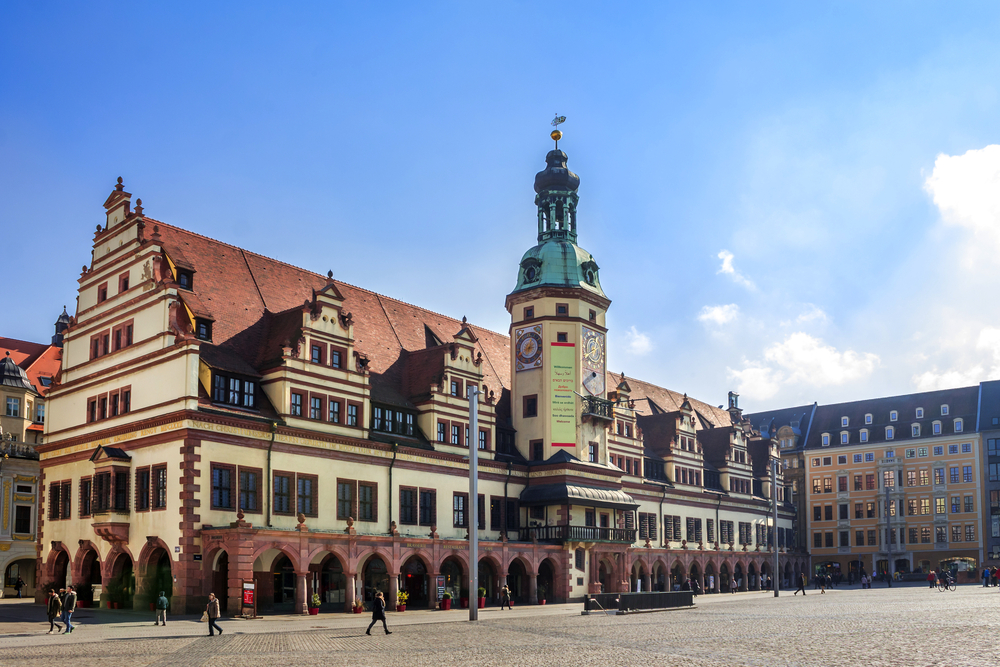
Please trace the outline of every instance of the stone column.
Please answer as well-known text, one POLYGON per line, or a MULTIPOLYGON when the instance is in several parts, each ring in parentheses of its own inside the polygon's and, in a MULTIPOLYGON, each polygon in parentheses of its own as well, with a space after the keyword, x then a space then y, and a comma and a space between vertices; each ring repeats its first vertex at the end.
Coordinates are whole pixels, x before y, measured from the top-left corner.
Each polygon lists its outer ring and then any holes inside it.
POLYGON ((297 580, 295 598, 295 610, 301 614, 308 614, 307 597, 307 580, 308 570, 304 571, 295 571, 297 580))
POLYGON ((388 572, 389 587, 386 596, 386 610, 395 611, 397 596, 399 588, 399 572, 388 572))
POLYGON ((538 604, 537 585, 537 573, 529 573, 528 575, 529 593, 528 591, 529 604, 538 604))
POLYGON ((436 609, 440 601, 437 596, 437 577, 440 576, 440 572, 436 569, 428 574, 429 579, 428 586, 429 609, 436 609))
POLYGON ((356 575, 353 573, 349 573, 345 572, 345 611, 349 612, 352 610, 354 601, 356 598, 356 575))

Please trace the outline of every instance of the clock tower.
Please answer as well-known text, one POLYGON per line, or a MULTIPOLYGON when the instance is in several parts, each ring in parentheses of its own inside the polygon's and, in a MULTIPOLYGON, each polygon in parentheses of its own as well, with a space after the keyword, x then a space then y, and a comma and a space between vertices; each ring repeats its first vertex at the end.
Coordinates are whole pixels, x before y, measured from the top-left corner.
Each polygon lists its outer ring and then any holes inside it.
POLYGON ((546 155, 546 168, 535 175, 537 218, 537 244, 522 255, 515 289, 506 297, 506 307, 511 316, 512 416, 519 451, 529 460, 547 460, 561 450, 582 461, 607 462, 607 426, 613 419, 613 407, 606 397, 606 312, 610 302, 600 286, 599 269, 592 255, 577 245, 577 212, 579 177, 567 168, 567 154, 557 148, 562 134, 557 130, 551 133, 557 147, 546 155))

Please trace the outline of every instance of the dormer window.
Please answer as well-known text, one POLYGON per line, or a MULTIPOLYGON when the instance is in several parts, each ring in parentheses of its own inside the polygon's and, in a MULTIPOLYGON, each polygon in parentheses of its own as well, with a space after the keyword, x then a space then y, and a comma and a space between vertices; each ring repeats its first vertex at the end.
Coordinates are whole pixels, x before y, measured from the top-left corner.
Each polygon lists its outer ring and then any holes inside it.
POLYGON ((947 404, 943 404, 940 408, 940 414, 943 416, 947 416, 949 413, 949 407, 947 404))
POLYGON ((256 383, 236 376, 214 373, 212 398, 213 402, 254 409, 255 403, 256 383))
POLYGON ((942 429, 941 422, 935 421, 932 425, 932 429, 933 435, 941 435, 942 429))
POLYGON ((963 431, 963 420, 961 419, 955 419, 954 422, 954 430, 957 434, 958 433, 963 431))
POLYGON ((869 434, 867 429, 862 429, 860 432, 860 442, 864 443, 868 441, 868 436, 869 434))
POLYGON ((886 426, 886 440, 890 440, 894 438, 894 427, 890 426, 886 426))
POLYGON ((873 418, 872 414, 868 413, 867 415, 866 413, 864 420, 865 420, 865 424, 869 425, 873 423, 873 418))
POLYGON ((849 426, 849 419, 846 415, 841 418, 841 426, 845 428, 849 426))
POLYGON ((841 444, 848 444, 849 440, 849 433, 847 432, 841 432, 840 436, 840 440, 841 444))
POLYGON ((898 412, 894 410, 892 410, 889 415, 890 421, 894 422, 897 421, 898 417, 898 412))
POLYGON ((915 418, 920 419, 924 418, 924 409, 921 407, 917 407, 915 413, 915 418))
POLYGON ((919 437, 920 435, 920 425, 918 424, 912 424, 911 427, 911 433, 912 437, 919 437))
POLYGON ((177 283, 180 288, 187 290, 193 290, 193 272, 182 269, 177 269, 177 283))
POLYGON ((823 435, 822 433, 822 446, 829 446, 830 442, 830 436, 828 433, 824 433, 823 435))
POLYGON ((197 318, 195 328, 196 337, 201 340, 211 341, 212 337, 212 323, 209 321, 201 318, 197 318))

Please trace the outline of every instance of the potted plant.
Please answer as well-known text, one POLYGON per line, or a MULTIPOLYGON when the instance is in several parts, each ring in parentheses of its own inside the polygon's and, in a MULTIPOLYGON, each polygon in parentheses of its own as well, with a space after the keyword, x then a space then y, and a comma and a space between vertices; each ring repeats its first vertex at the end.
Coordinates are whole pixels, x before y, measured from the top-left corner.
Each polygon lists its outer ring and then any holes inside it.
POLYGON ((478 587, 478 598, 477 604, 480 609, 485 608, 486 595, 486 591, 485 587, 478 587))
POLYGON ((406 603, 408 599, 408 593, 401 591, 397 591, 396 612, 405 612, 406 608, 406 603))
POLYGON ((358 614, 362 613, 363 609, 363 603, 361 599, 355 598, 353 602, 353 613, 358 614))
POLYGON ((537 591, 538 596, 539 600, 539 604, 544 605, 546 604, 546 596, 547 590, 544 585, 539 585, 537 591))
POLYGON ((442 610, 451 610, 452 598, 451 593, 447 592, 443 592, 442 598, 440 604, 442 610))
POLYGON ((319 593, 313 593, 310 600, 309 609, 309 615, 318 615, 320 604, 321 606, 321 598, 319 593))
POLYGON ((469 594, 468 590, 463 589, 460 593, 460 608, 464 609, 469 607, 469 594))

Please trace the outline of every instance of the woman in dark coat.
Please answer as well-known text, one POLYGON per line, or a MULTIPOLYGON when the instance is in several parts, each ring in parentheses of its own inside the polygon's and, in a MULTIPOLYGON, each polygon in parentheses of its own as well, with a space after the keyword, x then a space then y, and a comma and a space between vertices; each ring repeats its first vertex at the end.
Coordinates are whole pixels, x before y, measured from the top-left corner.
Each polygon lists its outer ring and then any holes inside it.
POLYGON ((371 628, 379 621, 381 621, 386 635, 391 634, 386 625, 385 604, 383 593, 378 591, 373 602, 373 609, 372 620, 365 634, 370 635, 371 628))
POLYGON ((50 622, 50 628, 47 634, 52 634, 53 630, 62 631, 62 627, 55 621, 60 617, 62 608, 62 601, 55 590, 50 590, 47 605, 47 616, 50 622))

